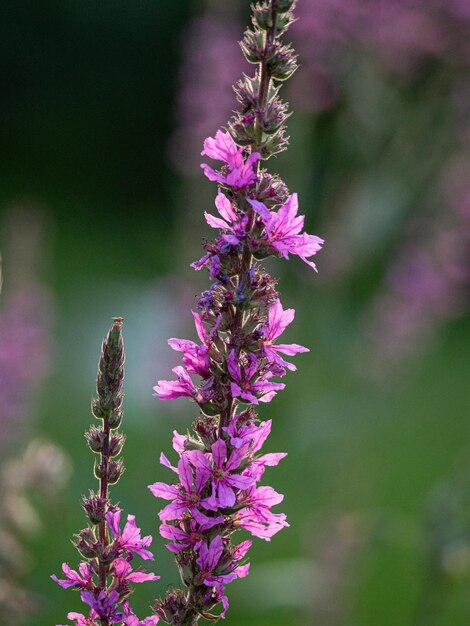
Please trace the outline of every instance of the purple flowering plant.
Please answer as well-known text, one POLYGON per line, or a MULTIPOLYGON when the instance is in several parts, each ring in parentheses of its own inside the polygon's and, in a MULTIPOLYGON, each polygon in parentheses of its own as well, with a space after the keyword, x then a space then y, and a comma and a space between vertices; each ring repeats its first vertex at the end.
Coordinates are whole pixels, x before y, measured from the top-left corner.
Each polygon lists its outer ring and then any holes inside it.
POLYGON ((74 543, 83 560, 75 571, 65 562, 62 566, 64 579, 52 574, 52 579, 65 589, 70 588, 80 591, 81 601, 88 606, 87 615, 70 611, 67 617, 78 626, 108 626, 112 624, 123 624, 127 626, 154 626, 159 620, 156 614, 139 621, 127 600, 133 590, 131 584, 157 580, 159 577, 133 566, 132 562, 136 555, 145 560, 154 559, 153 554, 148 549, 152 541, 152 536, 142 537, 133 515, 128 515, 125 523, 121 522, 121 509, 110 501, 109 487, 118 481, 125 469, 120 456, 126 437, 117 431, 121 424, 123 415, 124 348, 122 338, 123 318, 116 318, 103 342, 97 377, 97 396, 92 402, 92 411, 100 426, 91 426, 85 436, 89 447, 98 457, 94 467, 94 473, 99 482, 98 493, 92 491, 82 502, 89 524, 76 535, 74 543))
POLYGON ((182 364, 174 368, 175 380, 160 380, 153 390, 161 401, 187 397, 198 405, 200 412, 186 436, 175 432, 172 445, 179 458, 175 467, 162 452, 161 463, 176 474, 173 481, 150 484, 152 494, 168 502, 160 512, 160 534, 168 540, 167 548, 174 553, 184 588, 168 590, 165 597, 155 602, 154 609, 163 622, 177 626, 193 626, 202 618, 213 620, 225 617, 228 606, 226 584, 248 575, 250 565, 246 559, 252 540, 234 542, 235 531, 242 530, 267 541, 287 524, 285 514, 270 510, 284 498, 271 487, 258 485, 267 467, 277 465, 286 453, 260 453, 272 427, 271 420, 262 422, 255 408, 260 402, 269 403, 285 385, 278 380, 295 367, 287 358, 309 350, 301 345, 276 343, 294 317, 294 309, 283 309, 273 280, 259 262, 270 256, 285 258, 295 254, 316 271, 312 258, 322 247, 323 239, 303 232, 304 216, 298 215, 298 194, 290 194, 282 180, 262 167, 261 162, 286 149, 285 122, 289 111, 278 95, 280 86, 297 68, 296 56, 290 46, 279 40, 293 20, 294 0, 271 0, 252 5, 252 28, 247 30, 240 45, 247 61, 258 66, 254 77, 245 76, 234 86, 240 109, 226 126, 204 141, 202 154, 209 162, 201 165, 206 178, 218 184, 214 213, 204 212, 208 226, 219 231, 214 240, 204 242, 204 255, 191 266, 198 271, 207 267, 212 285, 201 294, 193 315, 200 342, 173 338, 167 343, 182 354, 182 364))
POLYGON ((187 397, 199 406, 199 412, 188 434, 173 433, 173 448, 179 458, 174 466, 163 452, 159 461, 175 475, 173 480, 148 485, 153 496, 167 501, 159 513, 161 534, 173 554, 181 576, 182 588, 171 588, 153 604, 154 616, 138 621, 127 600, 133 583, 157 579, 155 575, 132 569, 132 557, 153 558, 148 549, 151 537, 142 538, 132 515, 122 529, 121 511, 109 501, 108 485, 118 479, 124 467, 115 459, 123 445, 123 436, 112 432, 121 422, 123 362, 121 320, 117 318, 104 343, 98 378, 98 398, 93 404, 93 413, 104 422, 102 428, 92 427, 87 435, 89 447, 101 457, 94 470, 100 482, 100 491, 83 501, 91 525, 78 535, 77 547, 84 558, 77 573, 64 563, 65 580, 53 577, 61 586, 79 588, 83 602, 90 606, 88 615, 68 613, 78 626, 119 624, 148 626, 159 621, 176 626, 194 626, 201 619, 215 621, 225 617, 228 607, 227 584, 248 575, 250 566, 247 556, 252 540, 234 541, 235 532, 241 530, 267 541, 288 524, 285 514, 270 510, 284 498, 271 487, 259 484, 267 467, 278 465, 286 453, 261 453, 272 426, 271 420, 262 421, 254 407, 271 401, 286 385, 278 380, 296 366, 284 358, 309 351, 301 345, 276 343, 294 317, 294 309, 284 309, 275 288, 276 282, 259 263, 269 256, 287 259, 293 253, 316 271, 312 258, 322 247, 323 239, 303 232, 304 217, 298 214, 298 194, 290 194, 282 180, 262 167, 261 162, 286 149, 285 122, 288 116, 287 105, 278 96, 281 84, 297 70, 297 60, 292 48, 279 40, 292 22, 295 0, 268 0, 252 5, 252 28, 246 31, 240 45, 247 61, 257 66, 254 77, 244 76, 234 87, 240 108, 227 125, 205 140, 202 155, 212 162, 201 166, 207 178, 218 184, 215 206, 218 216, 205 212, 207 225, 219 231, 214 240, 204 242, 204 255, 191 266, 198 271, 207 267, 212 285, 200 295, 193 317, 199 341, 171 338, 168 345, 182 354, 182 364, 174 368, 174 380, 161 380, 154 388, 155 396, 164 401, 187 397))

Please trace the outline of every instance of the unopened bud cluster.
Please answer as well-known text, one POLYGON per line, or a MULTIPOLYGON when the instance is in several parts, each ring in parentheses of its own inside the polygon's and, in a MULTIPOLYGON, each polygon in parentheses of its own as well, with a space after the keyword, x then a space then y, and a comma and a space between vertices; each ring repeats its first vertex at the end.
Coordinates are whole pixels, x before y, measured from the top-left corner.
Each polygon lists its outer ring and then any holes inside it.
POLYGON ((278 96, 279 84, 289 78, 298 68, 297 58, 291 46, 283 44, 278 39, 285 32, 293 20, 292 11, 296 2, 267 2, 252 4, 252 29, 247 29, 240 44, 243 54, 249 63, 263 65, 264 73, 259 72, 252 78, 245 76, 235 87, 237 99, 241 106, 241 110, 235 114, 229 124, 229 131, 237 144, 243 146, 254 146, 264 159, 285 150, 287 146, 287 139, 285 135, 285 123, 288 116, 288 107, 278 96))

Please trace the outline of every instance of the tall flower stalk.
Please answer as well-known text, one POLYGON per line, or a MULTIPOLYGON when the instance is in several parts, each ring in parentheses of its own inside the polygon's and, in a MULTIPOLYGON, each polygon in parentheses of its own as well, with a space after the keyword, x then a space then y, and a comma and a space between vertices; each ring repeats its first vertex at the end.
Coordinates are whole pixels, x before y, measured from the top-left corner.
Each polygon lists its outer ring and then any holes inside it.
POLYGON ((77 571, 70 568, 66 562, 62 567, 65 576, 62 580, 53 574, 52 579, 65 589, 70 587, 80 590, 81 600, 89 606, 88 616, 74 612, 68 613, 68 619, 74 620, 77 626, 107 626, 120 623, 129 626, 153 626, 159 621, 156 615, 139 621, 126 598, 133 592, 131 584, 155 580, 159 577, 139 569, 133 570, 131 563, 136 554, 145 560, 154 558, 148 548, 153 540, 151 536, 141 537, 133 515, 128 515, 127 521, 121 531, 121 509, 110 501, 109 487, 118 481, 124 470, 123 460, 119 458, 126 437, 117 431, 121 424, 123 415, 122 407, 123 395, 124 361, 125 356, 122 338, 122 318, 116 318, 103 342, 97 377, 97 396, 92 403, 92 414, 101 422, 99 427, 92 425, 85 435, 89 448, 97 455, 94 472, 99 482, 98 493, 91 491, 82 504, 90 524, 76 536, 75 545, 83 559, 77 571))
POLYGON ((298 344, 279 344, 275 342, 294 318, 294 309, 284 309, 275 288, 276 281, 261 267, 260 261, 268 256, 285 257, 293 253, 315 269, 312 258, 320 249, 324 240, 303 232, 304 217, 299 215, 297 194, 290 194, 282 180, 261 167, 261 161, 286 149, 285 122, 288 115, 287 106, 278 96, 279 86, 297 70, 296 57, 291 47, 279 39, 292 22, 295 0, 271 0, 253 5, 253 28, 246 31, 240 46, 247 61, 258 66, 254 77, 245 76, 234 88, 240 108, 224 130, 205 140, 202 155, 223 163, 218 169, 204 162, 202 167, 207 179, 219 183, 215 204, 218 216, 205 212, 206 223, 219 231, 214 241, 204 242, 204 255, 191 266, 198 271, 207 267, 212 284, 201 296, 193 315, 200 343, 182 339, 169 339, 170 347, 182 353, 183 364, 173 369, 178 379, 158 381, 154 394, 164 401, 186 396, 198 405, 200 413, 188 435, 174 434, 173 446, 179 457, 176 467, 163 453, 160 462, 177 475, 172 484, 158 482, 148 486, 154 495, 170 502, 159 512, 161 535, 169 541, 167 548, 174 553, 184 588, 169 590, 164 598, 156 601, 154 610, 164 622, 176 626, 193 626, 202 618, 213 620, 225 616, 228 606, 226 584, 249 573, 249 563, 245 560, 252 540, 233 543, 233 532, 243 529, 267 541, 287 524, 285 514, 272 512, 271 508, 282 501, 283 496, 270 487, 258 485, 267 466, 276 466, 286 453, 261 453, 261 449, 271 430, 271 420, 261 421, 255 408, 261 402, 269 402, 285 385, 277 379, 296 367, 283 357, 309 351, 298 344), (210 612, 219 602, 223 606, 217 613, 210 612))

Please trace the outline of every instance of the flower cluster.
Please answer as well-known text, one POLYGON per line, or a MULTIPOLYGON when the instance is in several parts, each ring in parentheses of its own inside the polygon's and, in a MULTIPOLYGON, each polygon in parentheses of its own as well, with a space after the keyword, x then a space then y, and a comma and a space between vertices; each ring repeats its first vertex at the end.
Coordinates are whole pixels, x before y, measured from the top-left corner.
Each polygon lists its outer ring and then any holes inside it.
POLYGON ((244 77, 235 88, 241 111, 235 114, 228 127, 205 140, 202 155, 219 162, 219 167, 203 163, 201 167, 208 179, 219 183, 215 205, 218 215, 205 213, 207 223, 219 232, 215 239, 204 243, 204 255, 192 265, 197 271, 207 267, 212 284, 201 296, 193 315, 199 342, 182 339, 169 339, 169 346, 182 353, 182 365, 173 369, 177 379, 158 381, 154 394, 163 401, 187 396, 199 406, 200 414, 194 422, 194 432, 186 435, 174 434, 173 447, 179 457, 175 467, 163 453, 160 462, 177 475, 172 483, 157 482, 149 486, 152 494, 169 502, 159 513, 161 535, 170 542, 166 545, 174 555, 186 590, 170 590, 164 599, 155 601, 155 611, 164 622, 176 626, 195 625, 200 618, 217 619, 217 615, 208 612, 219 603, 223 604, 218 616, 225 617, 228 601, 225 592, 228 583, 249 573, 249 563, 245 560, 252 540, 232 543, 232 533, 241 529, 267 541, 287 524, 286 515, 270 511, 284 497, 270 487, 259 485, 267 466, 276 466, 286 453, 260 453, 271 429, 271 421, 261 421, 254 407, 272 400, 285 386, 279 379, 296 366, 284 358, 309 350, 297 344, 276 343, 294 317, 294 309, 283 309, 273 280, 260 265, 261 259, 271 256, 287 258, 293 253, 315 270, 312 258, 321 248, 323 239, 303 232, 304 217, 298 214, 298 194, 290 194, 281 180, 260 167, 260 161, 287 148, 284 127, 288 107, 278 96, 279 86, 297 67, 296 58, 290 47, 280 43, 279 38, 292 21, 293 0, 270 0, 253 6, 253 30, 247 31, 241 44, 246 60, 259 66, 254 78, 244 77))
POLYGON ((122 421, 122 411, 124 364, 124 351, 122 339, 122 318, 115 318, 114 323, 103 343, 97 381, 97 398, 91 403, 94 416, 103 422, 100 427, 91 426, 85 436, 90 449, 100 457, 95 464, 95 473, 100 485, 99 493, 90 492, 89 497, 83 499, 83 506, 90 524, 76 536, 75 546, 84 559, 75 571, 65 562, 62 567, 65 578, 60 579, 54 575, 50 577, 63 588, 73 588, 80 591, 81 600, 89 607, 88 616, 74 612, 68 613, 68 619, 75 621, 76 626, 106 626, 119 623, 128 626, 154 626, 160 619, 155 615, 139 620, 133 611, 127 599, 132 592, 131 584, 157 580, 159 577, 140 569, 133 569, 132 562, 136 554, 145 560, 154 559, 148 548, 152 541, 151 535, 142 537, 133 515, 129 515, 123 527, 121 521, 121 509, 109 501, 109 485, 118 481, 124 469, 122 461, 117 459, 124 445, 125 437, 117 431, 122 421))

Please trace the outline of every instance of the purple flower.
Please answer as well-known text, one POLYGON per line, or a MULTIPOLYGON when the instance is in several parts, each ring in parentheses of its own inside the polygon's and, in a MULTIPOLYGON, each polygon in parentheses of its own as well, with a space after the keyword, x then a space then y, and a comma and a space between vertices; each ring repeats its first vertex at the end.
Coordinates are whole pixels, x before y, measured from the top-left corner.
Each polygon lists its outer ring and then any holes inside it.
POLYGON ((91 583, 93 570, 91 564, 82 562, 79 566, 79 573, 69 567, 67 563, 63 563, 62 569, 67 579, 59 579, 54 574, 50 577, 63 588, 75 587, 84 589, 89 587, 91 583))
POLYGON ((289 526, 286 520, 286 515, 282 513, 278 514, 269 513, 266 517, 269 519, 260 520, 254 519, 249 511, 243 510, 236 514, 234 521, 235 527, 239 527, 244 529, 251 533, 251 535, 268 541, 283 528, 289 526))
POLYGON ((219 189, 215 202, 216 207, 221 218, 217 218, 206 212, 204 213, 207 223, 213 228, 220 229, 229 233, 221 235, 222 240, 232 245, 238 245, 239 241, 246 236, 246 227, 248 223, 248 216, 244 213, 237 213, 233 205, 223 192, 219 189))
POLYGON ((201 504, 207 509, 215 511, 219 508, 230 508, 236 503, 236 495, 234 489, 247 489, 255 484, 255 480, 251 477, 233 473, 240 465, 246 454, 248 447, 234 449, 227 460, 227 447, 225 442, 221 438, 211 446, 213 465, 209 460, 202 452, 195 450, 188 453, 190 459, 197 469, 202 469, 212 475, 212 493, 210 497, 203 500, 201 504))
POLYGON ((203 532, 216 525, 223 523, 224 517, 220 516, 213 518, 207 518, 207 522, 198 523, 193 519, 185 521, 183 525, 185 529, 181 528, 180 526, 163 523, 160 527, 160 532, 161 536, 172 541, 165 546, 172 552, 177 553, 189 547, 193 547, 196 550, 198 550, 204 538, 203 532))
POLYGON ((272 375, 271 371, 255 379, 255 377, 258 372, 258 363, 255 355, 249 353, 247 356, 248 363, 242 370, 234 350, 232 350, 227 360, 227 365, 230 375, 233 379, 231 383, 231 390, 233 397, 238 398, 249 403, 258 404, 259 401, 268 402, 276 395, 276 391, 284 389, 285 384, 272 382, 268 380, 272 375), (261 394, 259 398, 253 394, 261 394))
POLYGON ((197 271, 199 271, 204 267, 208 265, 209 267, 209 276, 211 280, 215 279, 221 272, 222 268, 219 253, 220 244, 225 244, 225 248, 227 246, 227 242, 224 242, 222 238, 219 238, 215 244, 211 244, 212 250, 206 254, 201 257, 198 261, 193 262, 190 266, 197 271))
POLYGON ((196 521, 203 522, 208 522, 209 518, 197 510, 197 506, 201 499, 201 493, 210 475, 210 470, 202 465, 196 468, 194 478, 192 467, 184 454, 178 464, 178 473, 181 483, 180 485, 168 485, 165 483, 157 482, 149 486, 150 491, 156 497, 172 501, 159 514, 161 521, 169 521, 181 518, 186 511, 188 509, 196 521))
MULTIPOLYGON (((209 545, 202 543, 196 563, 200 566, 201 570, 198 576, 205 585, 210 586, 216 586, 220 583, 225 584, 230 582, 239 577, 241 578, 247 576, 249 569, 249 564, 242 566, 238 566, 237 562, 232 560, 222 565, 218 565, 223 553, 223 544, 222 537, 218 534, 209 545)), ((251 545, 251 541, 247 541, 240 551, 239 558, 242 558, 251 545)))
POLYGON ((221 619, 225 619, 226 614, 229 607, 229 603, 228 598, 225 594, 225 587, 220 582, 215 585, 209 590, 207 588, 207 594, 205 594, 206 604, 210 606, 217 603, 222 602, 223 609, 220 615, 221 619))
POLYGON ((230 435, 230 442, 235 448, 239 448, 247 443, 250 443, 250 450, 254 453, 261 449, 262 446, 271 432, 272 420, 268 420, 260 423, 258 426, 252 422, 239 424, 238 418, 241 416, 235 416, 231 421, 228 427, 222 429, 230 435))
POLYGON ((265 355, 269 362, 275 363, 292 371, 297 369, 295 365, 284 360, 278 353, 280 353, 292 356, 298 353, 304 353, 309 352, 309 349, 297 344, 280 344, 274 345, 273 341, 282 334, 287 326, 293 321, 295 314, 295 309, 288 309, 284 310, 280 300, 276 300, 269 309, 268 314, 268 322, 263 327, 262 331, 264 336, 263 343, 263 350, 265 355))
POLYGON ((249 489, 244 495, 240 497, 237 504, 243 508, 235 515, 235 524, 247 530, 253 535, 267 540, 282 528, 288 526, 285 514, 273 514, 270 510, 273 506, 279 503, 283 500, 284 496, 276 492, 272 487, 266 486, 249 489))
POLYGON ((193 311, 192 313, 195 321, 196 330, 203 345, 199 345, 192 341, 188 340, 172 338, 168 340, 168 343, 174 350, 183 352, 183 361, 188 371, 199 375, 204 378, 208 378, 210 364, 209 351, 213 337, 220 323, 221 317, 208 334, 199 314, 193 311))
POLYGON ((178 381, 168 381, 164 380, 158 381, 158 384, 154 388, 155 394, 152 394, 162 400, 170 400, 182 397, 194 397, 196 392, 196 388, 191 378, 186 370, 181 366, 177 366, 172 370, 178 377, 178 381))
POLYGON ((120 583, 127 582, 141 583, 148 581, 159 580, 160 577, 155 575, 154 573, 147 573, 141 570, 133 570, 131 565, 126 559, 118 558, 113 563, 114 575, 120 583))
POLYGON ((195 385, 185 368, 181 366, 176 366, 172 371, 178 376, 178 380, 172 381, 160 380, 154 388, 155 393, 153 395, 162 400, 172 400, 181 397, 188 397, 193 399, 198 403, 203 403, 208 402, 211 398, 211 393, 213 381, 212 377, 207 380, 203 386, 198 389, 195 385))
POLYGON ((324 240, 316 236, 305 233, 300 233, 304 224, 304 216, 297 216, 298 208, 298 198, 296 192, 288 197, 286 201, 280 208, 277 213, 271 211, 261 202, 252 199, 248 199, 255 212, 259 214, 265 227, 267 244, 283 255, 287 260, 289 253, 297 255, 317 272, 315 264, 307 258, 316 254, 322 247, 324 240))
POLYGON ((119 602, 119 594, 116 590, 108 591, 102 590, 97 594, 90 591, 81 591, 81 597, 82 601, 89 605, 99 618, 107 620, 109 624, 116 624, 122 621, 124 617, 123 613, 119 611, 118 600, 119 602))
POLYGON ((120 525, 121 509, 115 511, 109 511, 106 515, 106 521, 111 532, 115 540, 115 546, 121 550, 127 552, 133 552, 145 560, 149 559, 153 561, 154 557, 150 551, 145 549, 152 543, 152 536, 149 535, 141 538, 140 529, 136 527, 134 515, 128 515, 122 534, 120 530, 120 525))
POLYGON ((257 176, 253 166, 260 160, 261 156, 258 152, 251 153, 246 160, 243 159, 243 148, 238 148, 233 139, 229 133, 218 130, 216 134, 215 138, 209 137, 204 142, 204 148, 201 154, 206 155, 215 160, 220 160, 227 164, 229 170, 228 173, 218 173, 211 167, 204 163, 201 165, 206 176, 212 181, 217 181, 230 187, 237 189, 242 189, 256 180, 257 176))

